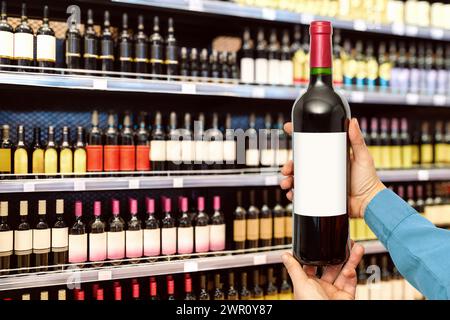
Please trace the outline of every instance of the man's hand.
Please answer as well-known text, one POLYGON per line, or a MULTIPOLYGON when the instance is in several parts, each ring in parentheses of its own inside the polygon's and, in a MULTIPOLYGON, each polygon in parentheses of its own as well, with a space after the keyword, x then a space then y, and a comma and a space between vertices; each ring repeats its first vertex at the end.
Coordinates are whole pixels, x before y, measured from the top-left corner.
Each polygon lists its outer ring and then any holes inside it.
MULTIPOLYGON (((350 200, 349 198, 350 209, 349 213, 351 217, 363 217, 365 209, 368 204, 377 193, 385 188, 377 175, 373 160, 368 150, 356 119, 355 118, 350 121, 349 128, 349 138, 351 146, 351 169, 350 178, 351 182, 350 189, 350 200)), ((286 197, 290 200, 294 199, 292 189, 294 186, 294 167, 292 159, 284 165, 281 171, 286 178, 280 182, 281 189, 289 190, 286 197)), ((284 129, 288 134, 292 134, 292 123, 289 122, 284 125, 284 129)))
POLYGON ((356 269, 364 254, 364 248, 358 244, 354 244, 351 251, 350 257, 344 266, 340 265, 326 267, 320 279, 316 275, 316 267, 310 266, 301 266, 291 254, 287 253, 283 254, 282 259, 291 278, 294 288, 294 296, 296 300, 348 300, 355 299, 355 295, 357 282, 357 276, 356 269))

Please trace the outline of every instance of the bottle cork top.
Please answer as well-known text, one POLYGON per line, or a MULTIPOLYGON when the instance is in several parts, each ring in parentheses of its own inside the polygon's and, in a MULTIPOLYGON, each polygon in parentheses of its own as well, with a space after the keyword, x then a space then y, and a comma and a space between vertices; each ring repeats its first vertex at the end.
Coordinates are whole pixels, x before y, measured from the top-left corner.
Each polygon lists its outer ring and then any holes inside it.
POLYGON ((44 200, 39 200, 38 205, 38 215, 45 215, 46 213, 46 201, 44 200))
POLYGON ((28 213, 28 201, 20 201, 20 215, 22 216, 26 216, 28 213))
POLYGON ((62 199, 57 199, 56 202, 56 214, 63 214, 64 212, 64 200, 62 199))
POLYGON ((4 201, 2 202, 0 202, 0 216, 4 217, 8 215, 8 202, 4 201))

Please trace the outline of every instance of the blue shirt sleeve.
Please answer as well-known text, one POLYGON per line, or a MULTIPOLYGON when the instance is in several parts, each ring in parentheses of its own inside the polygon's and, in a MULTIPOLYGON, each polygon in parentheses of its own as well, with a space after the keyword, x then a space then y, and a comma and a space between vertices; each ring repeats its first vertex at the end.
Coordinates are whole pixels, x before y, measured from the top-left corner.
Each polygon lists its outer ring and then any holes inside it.
POLYGON ((365 220, 370 228, 388 250, 399 272, 416 288, 429 299, 450 299, 450 231, 435 227, 432 223, 423 217, 402 199, 389 189, 385 189, 377 194, 368 205, 365 211, 365 220))

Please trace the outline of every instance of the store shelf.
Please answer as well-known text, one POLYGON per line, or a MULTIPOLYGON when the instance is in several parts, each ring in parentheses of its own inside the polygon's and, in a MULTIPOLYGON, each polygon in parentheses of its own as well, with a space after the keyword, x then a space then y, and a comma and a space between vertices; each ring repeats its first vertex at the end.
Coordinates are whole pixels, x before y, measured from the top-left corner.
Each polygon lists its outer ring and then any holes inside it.
MULTIPOLYGON (((98 268, 94 268, 86 266, 79 268, 70 265, 68 269, 60 271, 52 271, 28 274, 17 274, 0 276, 0 291, 7 290, 63 285, 72 288, 77 284, 89 282, 108 280, 114 280, 138 277, 144 277, 189 272, 216 270, 268 264, 281 263, 281 254, 290 250, 290 245, 254 249, 248 249, 242 251, 254 251, 249 253, 235 254, 230 254, 234 251, 225 251, 221 253, 224 255, 180 260, 154 262, 150 263, 127 264, 116 266, 107 266, 98 268), (266 250, 271 248, 277 248, 274 250, 266 250)), ((385 248, 377 241, 366 241, 360 242, 365 248, 367 254, 385 252, 385 248)))
MULTIPOLYGON (((300 86, 272 86, 240 84, 237 80, 225 80, 226 83, 213 83, 219 79, 210 79, 212 82, 136 79, 136 74, 126 74, 118 72, 107 72, 103 77, 101 72, 95 72, 98 76, 84 75, 90 71, 78 70, 79 75, 69 75, 67 69, 52 69, 60 74, 48 74, 36 73, 38 68, 31 68, 29 73, 0 71, 0 84, 7 85, 27 86, 53 88, 87 90, 98 90, 115 92, 181 94, 236 97, 243 98, 294 100, 306 89, 300 86)), ((450 107, 450 96, 438 94, 433 95, 393 92, 389 90, 350 88, 336 88, 342 94, 352 103, 431 106, 450 107)), ((143 76, 151 77, 147 74, 143 76)))
POLYGON ((303 24, 308 24, 314 20, 330 20, 335 28, 364 32, 372 32, 390 35, 405 36, 428 39, 445 40, 450 40, 450 30, 438 28, 430 28, 399 24, 393 24, 389 25, 369 23, 362 20, 342 20, 329 17, 315 15, 303 13, 299 13, 282 10, 245 6, 230 2, 205 0, 167 0, 163 1, 153 0, 112 0, 112 2, 142 5, 201 13, 230 16, 288 23, 303 24))
MULTIPOLYGON (((0 193, 43 192, 86 191, 115 190, 149 189, 191 188, 208 187, 239 187, 262 186, 277 186, 282 177, 276 169, 245 169, 241 170, 180 171, 166 172, 118 173, 113 177, 106 177, 99 175, 95 177, 78 177, 70 178, 66 177, 58 178, 32 179, 0 180, 0 193), (128 176, 140 174, 143 176, 128 176)), ((450 169, 413 169, 411 170, 383 170, 377 172, 383 182, 409 181, 425 181, 450 180, 450 169)))

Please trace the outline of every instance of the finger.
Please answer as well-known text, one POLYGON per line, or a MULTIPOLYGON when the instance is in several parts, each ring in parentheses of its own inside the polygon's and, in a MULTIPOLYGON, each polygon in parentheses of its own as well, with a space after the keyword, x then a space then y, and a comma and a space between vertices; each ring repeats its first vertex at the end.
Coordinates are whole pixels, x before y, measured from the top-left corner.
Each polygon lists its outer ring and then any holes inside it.
POLYGON ((334 283, 337 288, 346 292, 354 296, 356 285, 357 280, 356 273, 356 269, 360 262, 364 254, 364 249, 360 244, 355 244, 352 249, 350 256, 348 260, 343 267, 341 272, 334 283))
POLYGON ((317 272, 317 267, 313 266, 305 265, 304 264, 303 269, 307 275, 311 277, 315 277, 317 272))
POLYGON ((293 161, 291 160, 290 160, 284 164, 281 170, 281 173, 286 176, 292 175, 294 171, 293 161))
POLYGON ((294 181, 292 176, 291 176, 284 179, 280 182, 280 186, 283 190, 287 190, 292 188, 293 186, 294 181))
MULTIPOLYGON (((340 265, 331 265, 326 267, 321 278, 321 280, 323 280, 330 283, 333 283, 336 279, 340 272, 342 268, 343 264, 338 264, 340 265)), ((351 247, 352 249, 355 243, 353 240, 350 240, 351 247)))
POLYGON ((353 118, 350 122, 349 127, 349 138, 350 142, 353 152, 353 156, 355 160, 368 161, 372 159, 370 154, 366 145, 358 123, 357 119, 353 118))
POLYGON ((294 192, 290 191, 286 194, 287 199, 290 201, 294 200, 293 199, 293 193, 294 192))
POLYGON ((286 133, 291 134, 292 134, 292 122, 288 122, 284 124, 284 129, 286 133))
POLYGON ((294 286, 301 284, 308 279, 308 277, 296 259, 289 253, 284 253, 282 256, 282 260, 288 272, 294 286))

